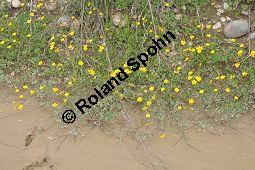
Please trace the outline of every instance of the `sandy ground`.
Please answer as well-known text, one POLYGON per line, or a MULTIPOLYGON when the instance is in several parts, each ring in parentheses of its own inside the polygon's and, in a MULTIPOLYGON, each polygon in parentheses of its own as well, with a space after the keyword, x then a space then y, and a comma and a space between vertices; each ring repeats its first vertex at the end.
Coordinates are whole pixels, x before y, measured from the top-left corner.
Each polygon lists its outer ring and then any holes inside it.
MULTIPOLYGON (((144 166, 141 152, 136 149, 137 143, 128 138, 123 141, 113 136, 108 136, 97 129, 89 130, 84 130, 84 136, 75 140, 71 136, 65 137, 66 131, 58 127, 54 117, 50 111, 44 108, 38 108, 39 104, 37 101, 33 101, 26 105, 23 112, 13 110, 12 102, 6 102, 8 99, 0 97, 0 170, 29 170, 33 169, 46 170, 68 170, 72 169, 77 170, 117 170, 121 169, 128 170, 146 170, 151 168, 144 166), (46 132, 35 133, 36 127, 45 128, 46 132)), ((193 129, 187 132, 188 141, 190 146, 183 139, 177 142, 181 135, 174 129, 170 129, 165 139, 159 139, 159 137, 154 137, 151 142, 154 151, 167 166, 166 169, 181 170, 255 170, 255 124, 249 119, 242 119, 239 124, 238 130, 228 129, 224 129, 224 133, 220 135, 213 135, 205 131, 200 131, 193 129)), ((8 98, 13 100, 13 97, 8 98)))

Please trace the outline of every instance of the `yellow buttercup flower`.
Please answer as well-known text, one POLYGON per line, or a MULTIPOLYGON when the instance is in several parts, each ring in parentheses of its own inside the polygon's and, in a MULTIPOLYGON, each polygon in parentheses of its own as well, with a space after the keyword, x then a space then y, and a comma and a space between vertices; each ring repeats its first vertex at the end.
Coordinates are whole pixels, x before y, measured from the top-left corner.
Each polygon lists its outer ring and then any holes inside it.
POLYGON ((24 107, 24 105, 23 104, 19 104, 18 106, 18 110, 22 110, 24 107))
POLYGON ((161 135, 160 133, 160 138, 163 139, 167 137, 168 136, 164 133, 162 133, 161 135))
POLYGON ((36 94, 34 93, 37 91, 33 90, 30 90, 30 95, 36 94))
POLYGON ((139 69, 141 72, 146 73, 147 72, 147 68, 145 67, 143 67, 139 69))
POLYGON ((97 73, 92 69, 88 69, 87 72, 89 74, 93 76, 97 73))
POLYGON ((210 52, 211 54, 215 54, 215 50, 211 50, 210 52))
POLYGON ((233 97, 235 101, 239 99, 239 97, 237 96, 235 96, 233 97))
POLYGON ((58 107, 58 103, 54 102, 52 105, 52 107, 57 108, 58 107))
POLYGON ((201 46, 200 46, 196 47, 196 49, 198 54, 202 53, 203 49, 203 47, 201 46))
POLYGON ((196 76, 195 78, 197 82, 199 82, 203 79, 199 76, 196 76))
POLYGON ((181 40, 181 45, 184 45, 182 46, 186 45, 186 41, 185 40, 181 40))
POLYGON ((190 105, 192 105, 196 102, 195 101, 192 97, 191 99, 188 100, 190 101, 188 101, 190 105))
POLYGON ((253 50, 251 51, 249 56, 253 58, 255 57, 255 50, 253 50))
POLYGON ((176 108, 180 111, 182 110, 182 106, 180 105, 176 108))
POLYGON ((237 52, 238 56, 242 56, 243 54, 243 50, 240 50, 237 52))
POLYGON ((168 79, 164 79, 163 83, 164 82, 166 84, 168 84, 170 81, 168 79))
POLYGON ((68 33, 70 34, 68 35, 72 36, 76 33, 73 31, 72 31, 68 33))
POLYGON ((137 100, 138 104, 139 103, 143 101, 143 98, 142 97, 138 97, 137 100))
POLYGON ((28 90, 28 85, 23 85, 22 88, 26 90, 27 88, 28 90))
POLYGON ((149 113, 148 112, 145 116, 147 119, 151 118, 151 114, 149 113))
POLYGON ((81 66, 85 65, 84 64, 84 62, 80 60, 79 62, 78 60, 78 65, 81 66))
POLYGON ((99 48, 98 52, 99 50, 99 52, 103 52, 105 48, 104 45, 100 45, 99 48))
POLYGON ((193 80, 191 81, 192 85, 196 85, 198 81, 197 80, 193 80))
POLYGON ((245 45, 244 44, 240 44, 239 48, 240 46, 240 48, 244 48, 245 45))
POLYGON ((241 63, 239 62, 238 62, 234 64, 236 68, 239 68, 241 63))
POLYGON ((202 94, 205 92, 202 88, 200 91, 199 89, 199 93, 202 94))
POLYGON ((88 51, 88 45, 83 45, 83 49, 84 51, 88 51))
POLYGON ((175 89, 174 87, 174 90, 177 94, 180 90, 180 89, 176 87, 175 89))
POLYGON ((149 87, 150 92, 151 91, 154 91, 155 87, 153 86, 149 87))
POLYGON ((38 62, 38 66, 40 66, 44 63, 43 62, 42 60, 38 62))
POLYGON ((249 74, 245 71, 243 71, 242 74, 243 77, 245 77, 249 74))
POLYGON ((211 38, 211 34, 206 34, 207 39, 208 38, 211 38))
POLYGON ((228 87, 224 90, 228 93, 232 92, 230 91, 232 90, 228 87))

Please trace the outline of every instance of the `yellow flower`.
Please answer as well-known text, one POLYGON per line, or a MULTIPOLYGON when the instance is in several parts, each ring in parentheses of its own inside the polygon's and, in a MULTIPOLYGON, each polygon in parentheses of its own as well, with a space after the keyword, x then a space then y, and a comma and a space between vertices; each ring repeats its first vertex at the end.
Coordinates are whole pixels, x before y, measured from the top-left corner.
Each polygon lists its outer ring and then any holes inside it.
POLYGON ((161 135, 160 133, 160 138, 163 139, 167 137, 168 136, 164 133, 162 133, 161 135))
POLYGON ((32 12, 31 11, 29 15, 32 17, 34 17, 36 15, 32 12))
POLYGON ((94 12, 90 11, 88 13, 89 15, 93 15, 91 14, 94 12))
POLYGON ((255 50, 253 50, 251 51, 249 56, 253 58, 255 57, 255 50))
POLYGON ((23 87, 22 88, 26 90, 27 88, 28 90, 28 85, 23 85, 23 87))
POLYGON ((185 40, 181 40, 181 45, 184 45, 182 46, 186 45, 186 41, 185 40))
POLYGON ((139 26, 140 24, 140 22, 138 21, 134 23, 136 24, 134 25, 139 26))
POLYGON ((38 66, 40 66, 44 63, 43 62, 42 60, 38 62, 38 66))
POLYGON ((13 31, 12 36, 16 36, 17 34, 18 33, 14 32, 13 31))
POLYGON ((143 101, 143 98, 142 97, 138 97, 137 100, 138 104, 139 103, 143 101))
POLYGON ((59 91, 58 87, 55 87, 52 89, 54 93, 58 93, 59 91))
POLYGON ((24 99, 24 95, 19 95, 20 100, 21 99, 24 99))
POLYGON ((228 93, 232 92, 230 91, 232 90, 228 87, 224 90, 228 93))
POLYGON ((155 87, 153 86, 149 87, 150 92, 151 91, 154 91, 155 87))
POLYGON ((151 118, 151 114, 149 113, 148 112, 145 116, 147 119, 151 118))
POLYGON ((186 78, 189 80, 193 79, 193 76, 190 76, 190 75, 186 78))
POLYGON ((26 34, 28 35, 25 37, 29 38, 33 35, 29 34, 26 34))
POLYGON ((31 19, 30 19, 26 21, 27 24, 31 24, 31 19))
POLYGON ((152 103, 151 99, 150 101, 149 99, 146 103, 147 106, 150 106, 152 103))
POLYGON ((179 88, 175 87, 174 90, 177 94, 180 90, 179 88))
POLYGON ((237 52, 238 56, 242 56, 243 54, 243 50, 240 50, 237 52))
POLYGON ((234 64, 236 68, 239 68, 241 63, 239 62, 238 62, 234 64))
POLYGON ((226 78, 224 75, 221 75, 220 78, 222 80, 226 78))
POLYGON ((143 67, 139 69, 141 72, 146 73, 147 72, 147 68, 145 67, 143 67))
POLYGON ((40 85, 39 90, 43 90, 45 87, 46 86, 41 86, 40 85))
POLYGON ((215 54, 215 50, 211 50, 210 52, 211 54, 215 54))
POLYGON ((243 77, 245 77, 249 74, 245 71, 243 71, 242 74, 243 77))
POLYGON ((17 88, 15 88, 15 92, 18 93, 19 93, 20 90, 17 88))
POLYGON ((190 105, 192 105, 196 102, 195 101, 192 97, 191 99, 188 100, 190 101, 188 101, 190 105))
POLYGON ((168 3, 165 3, 165 7, 170 7, 171 6, 170 3, 166 2, 168 3))
POLYGON ((131 74, 132 72, 133 71, 129 69, 125 69, 124 72, 128 73, 126 74, 131 74))
POLYGON ((192 85, 196 85, 197 84, 197 80, 193 80, 191 81, 192 85))
POLYGON ((196 47, 196 49, 198 54, 202 53, 203 49, 203 47, 201 46, 200 46, 196 47))
POLYGON ((24 107, 24 105, 23 104, 19 104, 18 106, 18 110, 22 110, 24 107))
POLYGON ((235 96, 233 97, 235 101, 239 99, 239 97, 237 96, 235 96))
POLYGON ((64 95, 65 97, 69 97, 70 95, 70 93, 69 92, 65 92, 64 95))
POLYGON ((33 90, 30 90, 30 95, 36 94, 34 93, 37 91, 33 90))
POLYGON ((43 3, 38 3, 36 6, 38 9, 42 7, 43 5, 43 3))
POLYGON ((199 89, 199 93, 202 94, 205 92, 202 88, 200 91, 199 89))
POLYGON ((52 105, 52 107, 57 108, 58 107, 58 103, 54 102, 52 105))
POLYGON ((166 90, 166 89, 167 88, 163 87, 161 88, 160 89, 161 93, 162 92, 166 90))
POLYGON ((99 48, 98 52, 99 50, 99 52, 103 52, 105 48, 104 45, 100 45, 99 48))
POLYGON ((239 48, 240 46, 240 48, 244 48, 244 44, 240 44, 239 48))
POLYGON ((196 37, 193 35, 191 35, 190 38, 192 40, 196 37))
POLYGON ((203 79, 199 76, 196 76, 195 79, 199 82, 203 79))
POLYGON ((180 105, 176 108, 180 111, 182 110, 182 106, 180 105))
POLYGON ((196 28, 202 28, 202 25, 200 24, 196 26, 198 27, 196 28))
POLYGON ((81 66, 85 65, 84 64, 84 62, 80 60, 79 62, 78 60, 78 65, 81 66))
POLYGON ((167 47, 165 50, 166 53, 169 53, 170 51, 169 47, 168 49, 167 47))
POLYGON ((88 45, 83 45, 83 49, 84 51, 88 51, 88 45))
POLYGON ((236 39, 231 39, 231 42, 235 43, 236 41, 236 39))
POLYGON ((206 36, 207 38, 211 38, 211 34, 207 34, 206 36))
POLYGON ((72 31, 68 33, 70 34, 68 35, 72 36, 76 33, 73 31, 72 31))
POLYGON ((212 26, 210 24, 205 27, 208 29, 210 29, 212 26))
POLYGON ((170 81, 167 79, 166 78, 163 82, 166 84, 168 84, 170 81))
POLYGON ((205 46, 208 46, 206 47, 210 46, 210 43, 206 43, 205 46))
POLYGON ((89 74, 93 76, 97 73, 92 69, 88 69, 87 72, 89 74))

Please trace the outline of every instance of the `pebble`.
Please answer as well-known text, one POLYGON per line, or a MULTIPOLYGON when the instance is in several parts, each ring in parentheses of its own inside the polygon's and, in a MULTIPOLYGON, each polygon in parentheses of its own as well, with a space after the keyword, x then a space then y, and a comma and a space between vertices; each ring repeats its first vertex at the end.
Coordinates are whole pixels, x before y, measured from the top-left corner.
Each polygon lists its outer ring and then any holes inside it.
POLYGON ((62 27, 66 27, 70 26, 70 17, 65 15, 63 16, 62 16, 58 19, 56 23, 58 23, 56 24, 62 27))
POLYGON ((242 11, 240 12, 244 15, 247 15, 248 17, 248 11, 242 11))
POLYGON ((227 16, 226 18, 228 22, 229 20, 230 22, 231 18, 227 16))
POLYGON ((248 40, 255 40, 255 32, 254 32, 250 34, 248 38, 248 40))
POLYGON ((226 18, 224 17, 222 17, 220 18, 221 22, 226 22, 226 18))
POLYGON ((113 17, 113 24, 116 26, 122 27, 126 26, 127 22, 123 15, 120 13, 116 13, 113 17))
POLYGON ((19 0, 12 0, 12 2, 11 2, 13 7, 15 8, 19 8, 21 3, 20 2, 19 0))
POLYGON ((213 30, 221 28, 221 22, 217 22, 217 23, 213 25, 212 29, 215 29, 213 30))
POLYGON ((247 21, 248 20, 236 20, 234 21, 233 21, 227 24, 224 29, 224 35, 229 38, 237 38, 242 36, 248 33, 249 31, 249 25, 247 21))

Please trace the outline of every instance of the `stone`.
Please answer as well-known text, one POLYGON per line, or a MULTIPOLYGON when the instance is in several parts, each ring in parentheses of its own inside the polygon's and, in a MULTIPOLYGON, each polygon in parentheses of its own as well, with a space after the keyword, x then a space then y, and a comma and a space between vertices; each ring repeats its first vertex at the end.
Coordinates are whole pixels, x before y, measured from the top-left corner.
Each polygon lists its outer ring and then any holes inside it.
POLYGON ((45 4, 45 8, 50 11, 53 11, 57 9, 57 1, 56 0, 54 1, 55 0, 50 0, 49 2, 45 4))
POLYGON ((221 22, 226 22, 226 18, 224 17, 222 17, 220 18, 221 22))
POLYGON ((248 37, 248 40, 255 40, 255 32, 251 33, 248 37))
POLYGON ((11 3, 13 1, 11 0, 6 0, 7 3, 11 3))
POLYGON ((181 14, 177 14, 176 16, 176 20, 181 20, 182 19, 182 15, 181 14))
POLYGON ((248 17, 248 11, 242 11, 240 12, 244 15, 247 15, 248 17))
POLYGON ((228 10, 229 6, 228 3, 224 2, 226 3, 223 3, 223 6, 224 10, 228 10))
POLYGON ((247 21, 248 20, 236 20, 234 21, 233 21, 227 24, 224 29, 224 35, 229 38, 237 38, 242 36, 248 33, 249 31, 249 25, 247 21))
POLYGON ((231 18, 227 16, 227 18, 226 16, 227 21, 231 21, 231 18))
POLYGON ((213 25, 212 29, 215 29, 213 30, 221 28, 222 24, 221 26, 221 22, 217 22, 217 23, 213 25))
POLYGON ((123 27, 127 25, 127 21, 125 17, 120 13, 116 13, 113 17, 113 24, 116 26, 123 27))
POLYGON ((69 27, 70 25, 71 20, 69 16, 63 15, 65 16, 61 16, 57 21, 56 24, 62 27, 69 27))
POLYGON ((12 7, 17 8, 19 8, 21 3, 20 2, 19 0, 12 0, 11 4, 12 2, 12 7))

